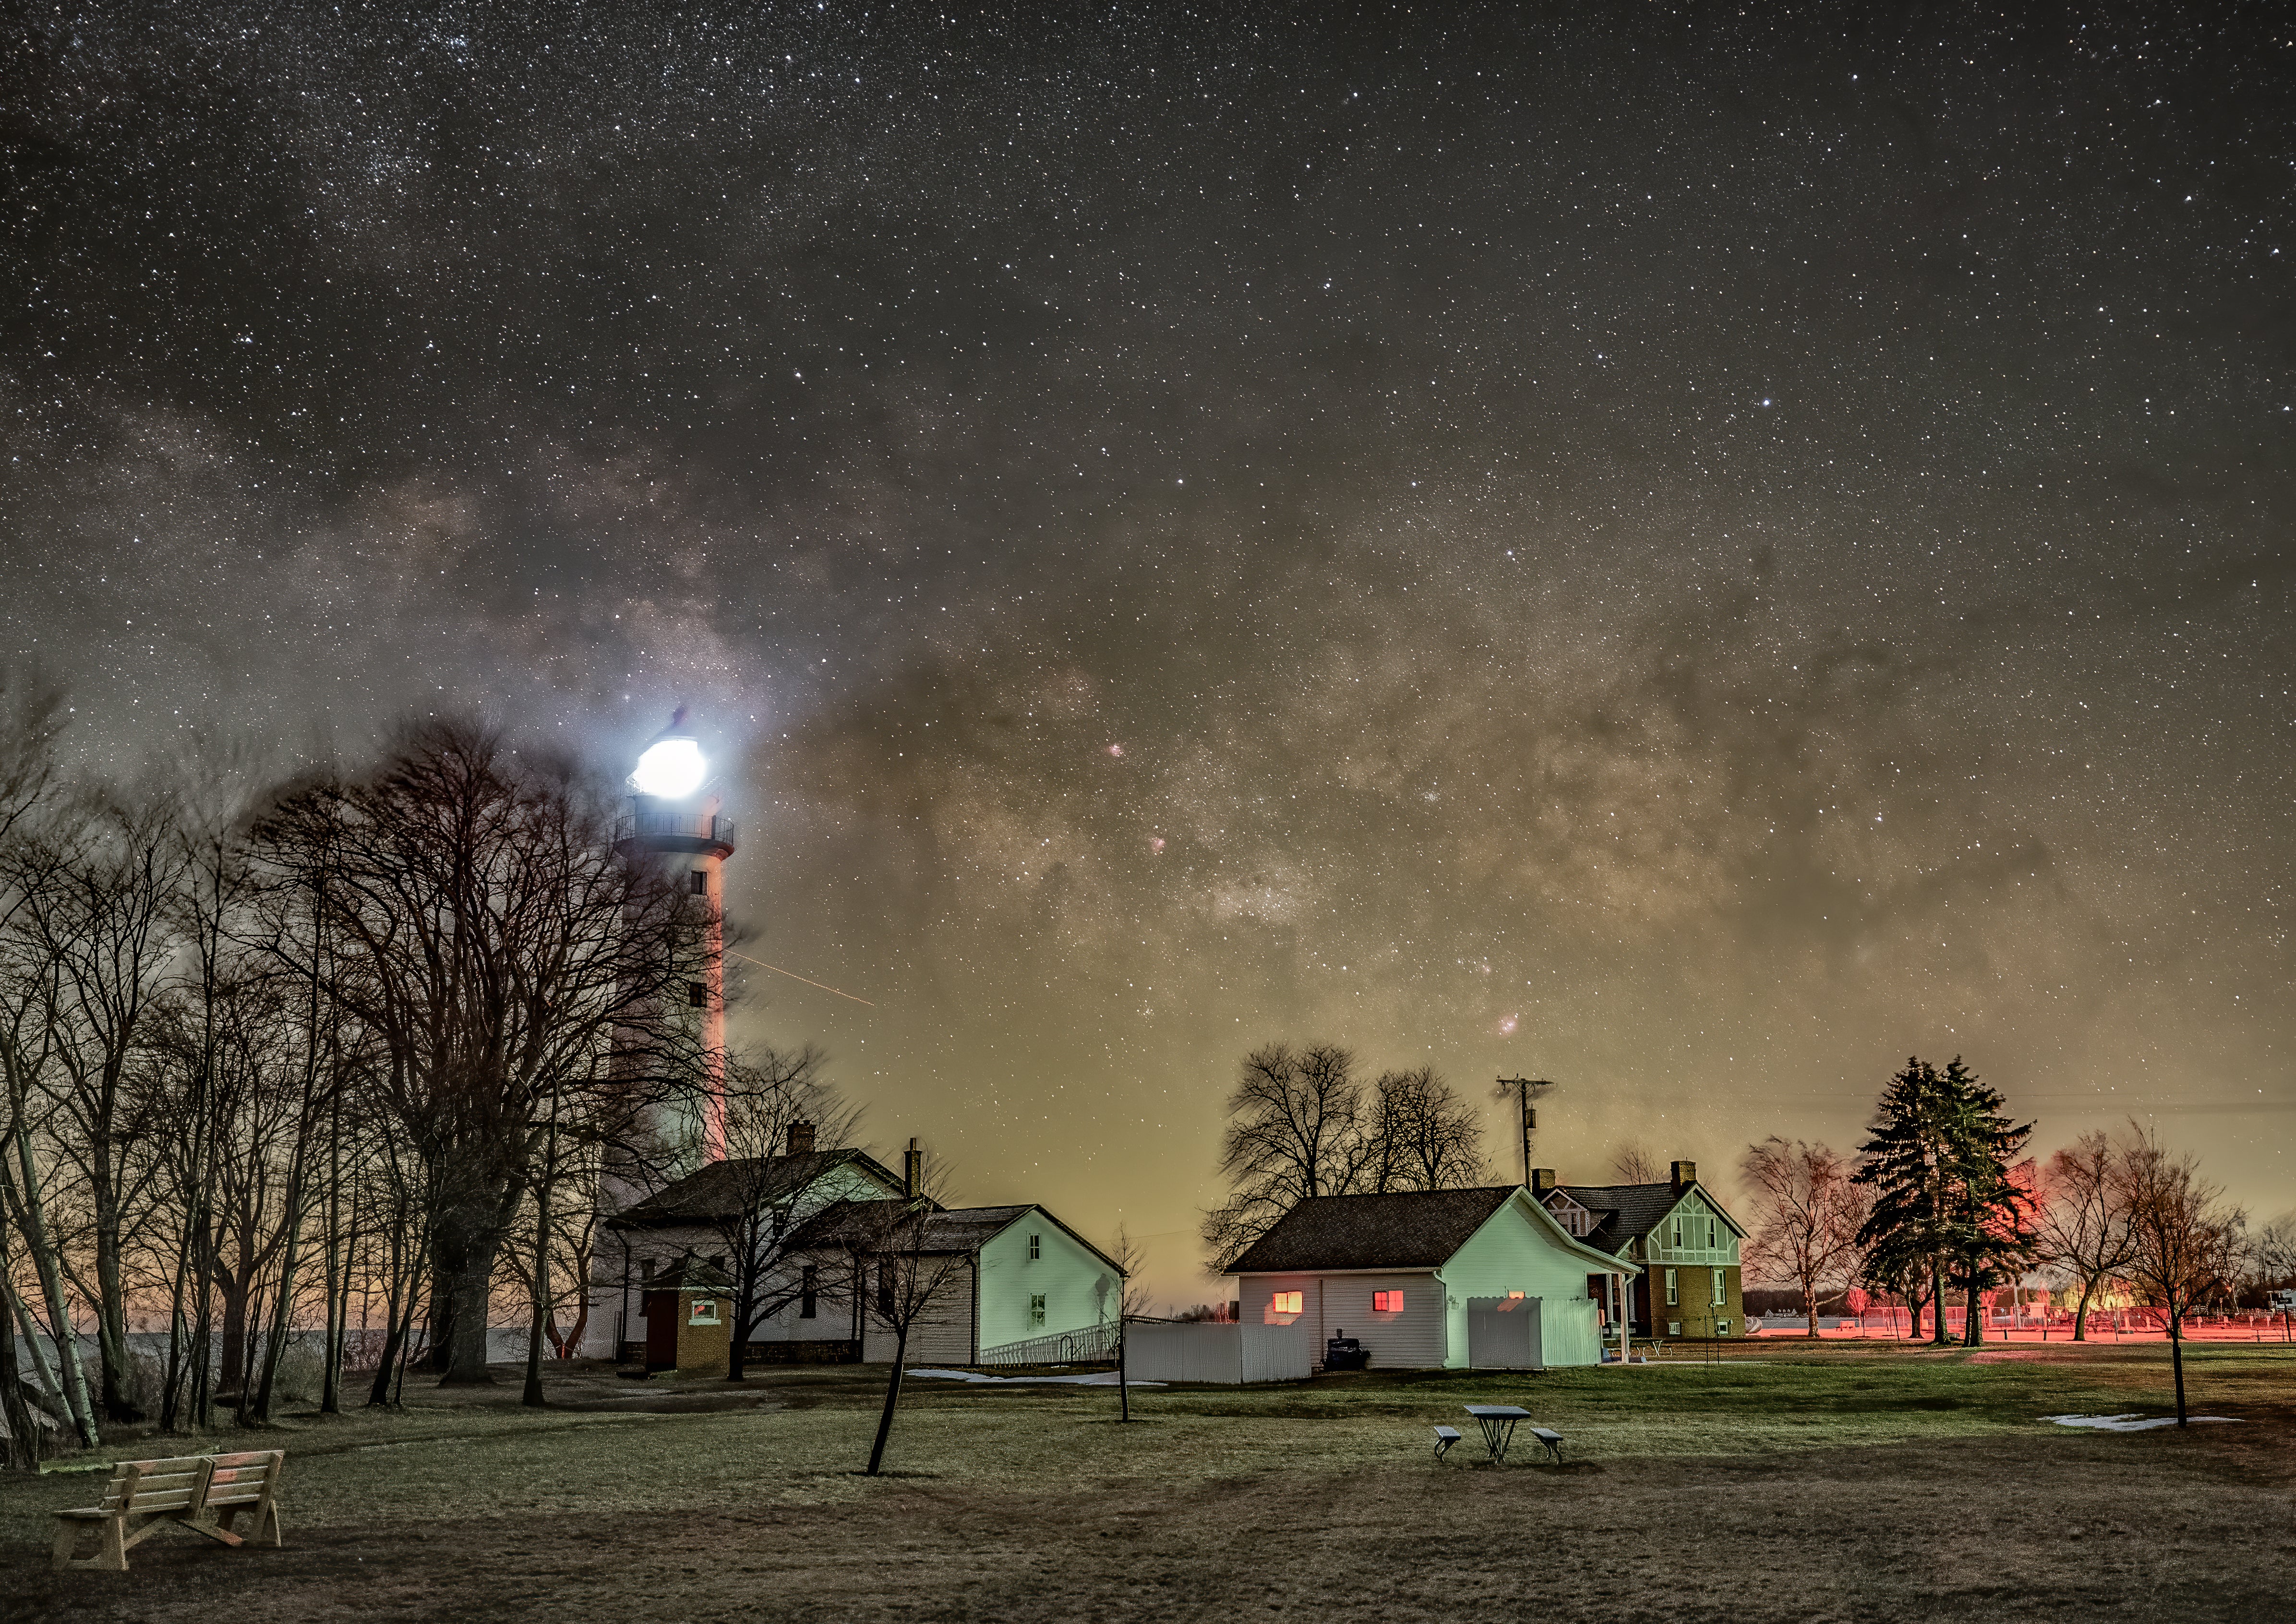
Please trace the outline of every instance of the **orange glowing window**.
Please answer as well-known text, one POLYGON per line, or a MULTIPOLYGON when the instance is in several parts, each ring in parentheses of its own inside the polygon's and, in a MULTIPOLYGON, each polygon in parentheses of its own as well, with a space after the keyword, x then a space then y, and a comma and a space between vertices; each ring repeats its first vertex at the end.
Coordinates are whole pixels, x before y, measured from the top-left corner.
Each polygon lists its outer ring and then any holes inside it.
POLYGON ((1378 1291, 1374 1293, 1374 1309, 1375 1312, 1401 1312, 1404 1308, 1404 1293, 1399 1290, 1378 1291))
POLYGON ((1521 1290, 1510 1291, 1507 1294, 1508 1300, 1522 1300, 1526 1295, 1521 1290))
POLYGON ((1304 1310, 1304 1293, 1300 1291, 1275 1292, 1273 1296, 1272 1311, 1280 1314, 1301 1314, 1304 1310))

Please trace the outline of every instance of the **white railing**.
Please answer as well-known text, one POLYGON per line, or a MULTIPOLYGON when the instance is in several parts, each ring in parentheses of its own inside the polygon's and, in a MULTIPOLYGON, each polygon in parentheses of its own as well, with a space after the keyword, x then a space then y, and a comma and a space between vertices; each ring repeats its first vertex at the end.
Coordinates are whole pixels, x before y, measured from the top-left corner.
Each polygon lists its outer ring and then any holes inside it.
POLYGON ((985 1366, 1047 1365, 1112 1361, 1116 1357, 1118 1330, 1114 1323, 1105 1323, 1078 1330, 1031 1338, 982 1350, 978 1362, 985 1366))

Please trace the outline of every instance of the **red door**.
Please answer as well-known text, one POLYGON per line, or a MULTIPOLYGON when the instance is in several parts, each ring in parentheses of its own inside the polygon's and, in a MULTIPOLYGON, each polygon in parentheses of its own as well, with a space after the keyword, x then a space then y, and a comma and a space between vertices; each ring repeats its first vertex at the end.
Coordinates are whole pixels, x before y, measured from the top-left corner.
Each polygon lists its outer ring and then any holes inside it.
POLYGON ((676 1367, 680 1294, 676 1292, 652 1292, 642 1295, 642 1306, 646 1324, 646 1365, 649 1370, 676 1367))

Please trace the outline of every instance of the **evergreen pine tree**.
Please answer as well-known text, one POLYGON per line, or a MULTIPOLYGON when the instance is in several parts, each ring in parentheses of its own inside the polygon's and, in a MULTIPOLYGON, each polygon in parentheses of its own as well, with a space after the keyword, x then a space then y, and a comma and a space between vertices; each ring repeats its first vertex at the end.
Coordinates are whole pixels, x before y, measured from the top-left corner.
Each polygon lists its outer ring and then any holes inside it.
POLYGON ((2030 1197, 2012 1174, 2013 1163, 2032 1131, 2033 1124, 2016 1125, 2004 1110, 2004 1096, 1975 1076, 1956 1056, 1938 1080, 1941 1097, 1943 1138, 1941 1239, 1965 1295, 1964 1343, 1974 1346, 1982 1341, 1982 1288, 2015 1277, 2031 1253, 2030 1197))
POLYGON ((1941 1344, 1948 1341, 1943 1310, 1943 1266, 1948 1249, 1947 1183, 1954 1159, 1951 1127, 1956 1114, 1944 1078, 1932 1065, 1910 1057, 1906 1067, 1890 1080, 1879 1102, 1855 1181, 1876 1187, 1875 1202, 1858 1239, 1867 1250, 1869 1276, 1881 1284, 1903 1285, 1916 1310, 1912 1329, 1918 1333, 1918 1304, 1924 1281, 1935 1319, 1934 1340, 1941 1344))

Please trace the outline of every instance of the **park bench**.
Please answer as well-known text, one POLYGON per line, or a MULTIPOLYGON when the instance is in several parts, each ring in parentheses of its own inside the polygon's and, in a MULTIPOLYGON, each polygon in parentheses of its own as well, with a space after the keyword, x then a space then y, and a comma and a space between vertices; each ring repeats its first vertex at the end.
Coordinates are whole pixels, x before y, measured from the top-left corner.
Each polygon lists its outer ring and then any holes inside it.
POLYGON ((285 1452, 271 1450, 120 1463, 97 1506, 55 1512, 61 1524, 53 1550, 52 1567, 126 1571, 127 1551, 161 1526, 173 1523, 228 1546, 282 1543, 275 1494, 285 1452), (81 1556, 79 1546, 91 1531, 96 1540, 93 1553, 81 1556), (252 1518, 244 1535, 234 1526, 243 1514, 252 1518))
POLYGON ((1456 1428, 1437 1424, 1433 1429, 1436 1439, 1434 1459, 1439 1463, 1450 1449, 1460 1441, 1462 1434, 1456 1428))

